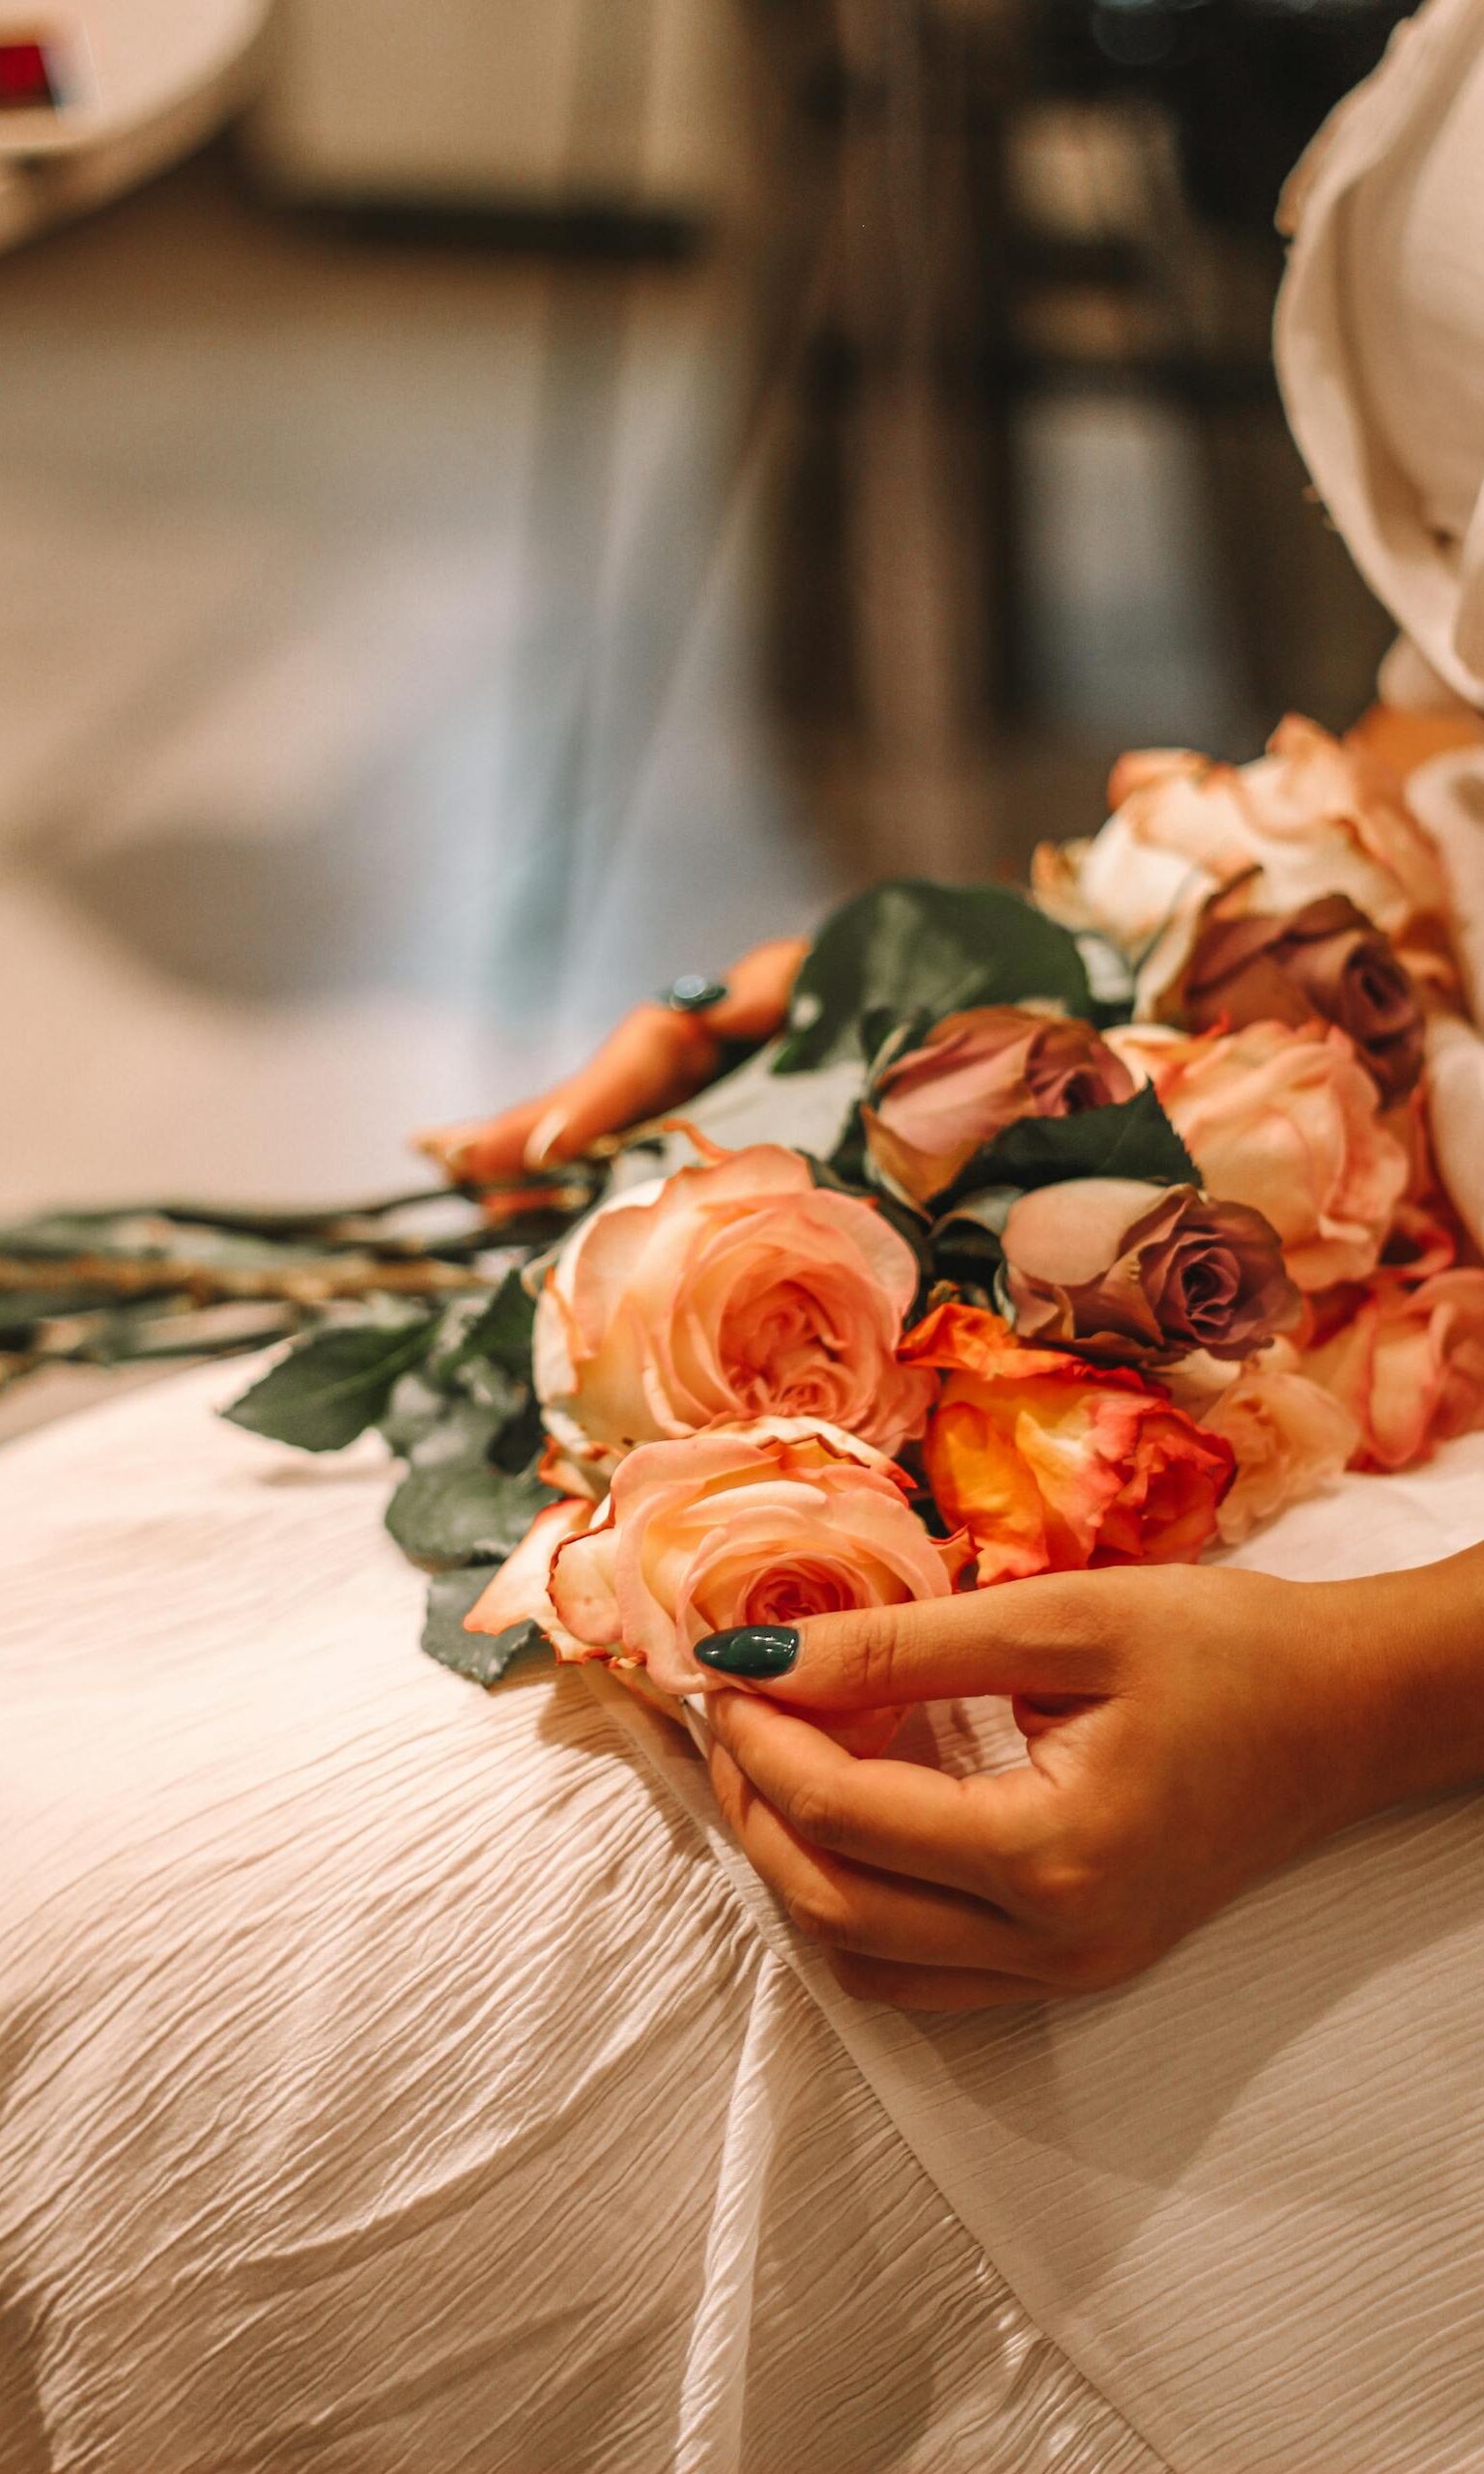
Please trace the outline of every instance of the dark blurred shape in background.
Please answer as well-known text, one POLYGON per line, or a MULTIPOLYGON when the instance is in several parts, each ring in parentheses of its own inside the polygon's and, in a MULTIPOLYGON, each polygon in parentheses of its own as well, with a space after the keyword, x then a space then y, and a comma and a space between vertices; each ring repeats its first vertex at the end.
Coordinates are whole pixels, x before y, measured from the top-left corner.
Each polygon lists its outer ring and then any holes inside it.
MULTIPOLYGON (((1015 874, 1037 837, 1096 828, 1108 762, 1127 744, 1177 740, 1247 755, 1288 705, 1342 725, 1364 704, 1388 630, 1306 492, 1269 368, 1279 184, 1327 109, 1379 56, 1399 10, 1354 0, 284 0, 214 105, 237 128, 88 220, 65 217, 110 185, 102 138, 52 156, 0 107, 0 241, 7 375, 0 412, 0 1010, 9 1062, 0 1180, 7 1205, 164 1191, 308 1197, 397 1180, 403 1129, 495 1104, 581 1050, 622 1004, 883 873, 1015 874)), ((96 84, 68 126, 104 108, 125 17, 97 0, 96 84)), ((32 36, 3 0, 0 42, 32 36)))

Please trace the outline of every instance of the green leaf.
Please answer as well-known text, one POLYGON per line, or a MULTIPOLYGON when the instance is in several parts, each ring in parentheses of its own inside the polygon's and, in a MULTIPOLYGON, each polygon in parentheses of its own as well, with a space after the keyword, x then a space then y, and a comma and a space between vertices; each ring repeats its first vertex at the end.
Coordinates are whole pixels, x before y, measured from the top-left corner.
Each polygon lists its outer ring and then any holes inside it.
POLYGON ((116 1292, 110 1289, 74 1285, 11 1290, 0 1294, 0 1333, 22 1332, 37 1323, 108 1308, 116 1302, 116 1292))
POLYGON ((527 1293, 520 1270, 512 1270, 465 1334, 459 1349, 460 1367, 481 1363, 490 1365, 524 1383, 530 1383, 535 1300, 527 1293))
POLYGON ((478 1565, 436 1575, 430 1582, 420 1647, 431 1658, 485 1688, 498 1682, 520 1654, 545 1646, 544 1637, 533 1621, 519 1623, 493 1636, 465 1631, 463 1622, 498 1568, 492 1565, 478 1565))
POLYGON ((437 1317, 420 1312, 392 1319, 385 1315, 318 1330, 297 1345, 222 1414, 246 1429, 315 1453, 344 1448, 385 1413, 394 1385, 427 1352, 437 1317))
POLYGON ((513 1475, 498 1468, 482 1457, 456 1457, 412 1468, 392 1496, 385 1518, 389 1533, 411 1560, 432 1568, 502 1561, 521 1542, 536 1514, 557 1497, 528 1470, 513 1475))
POLYGON ((1201 1183, 1199 1170, 1151 1087, 1146 1085, 1127 1100, 1059 1118, 1022 1118, 975 1154, 935 1207, 941 1220, 957 1205, 987 1188, 1011 1187, 1020 1191, 1080 1178, 1118 1177, 1163 1184, 1201 1183))
POLYGON ((448 1390, 432 1380, 425 1361, 398 1377, 390 1393, 387 1407, 379 1422, 382 1434, 393 1453, 409 1458, 417 1447, 447 1416, 449 1405, 448 1390))
POLYGON ((1087 973, 1074 938, 1019 894, 998 887, 958 888, 914 878, 885 883, 846 904, 823 925, 800 972, 790 1004, 789 1028, 774 1059, 773 1072, 793 1075, 855 1051, 863 1017, 878 1040, 887 1017, 920 1014, 934 1021, 965 1007, 1051 997, 1084 1018, 1091 1004, 1087 973))
POLYGON ((1006 1219, 1021 1190, 1013 1187, 990 1187, 963 1197, 933 1223, 929 1241, 933 1271, 937 1279, 951 1280, 961 1289, 992 1293, 1003 1263, 1001 1238, 1006 1219))

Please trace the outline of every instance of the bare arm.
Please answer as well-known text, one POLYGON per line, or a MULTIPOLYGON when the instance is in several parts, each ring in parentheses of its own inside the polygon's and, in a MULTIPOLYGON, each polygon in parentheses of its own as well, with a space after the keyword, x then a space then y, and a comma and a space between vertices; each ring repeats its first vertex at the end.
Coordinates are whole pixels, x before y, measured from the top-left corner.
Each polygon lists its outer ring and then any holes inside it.
POLYGON ((722 996, 701 1010, 678 1011, 659 1001, 635 1007, 587 1064, 562 1083, 492 1118, 431 1130, 416 1140, 451 1178, 475 1183, 547 1169, 578 1157, 595 1139, 680 1106, 715 1077, 728 1043, 765 1041, 781 1027, 807 941, 790 937, 754 948, 733 966, 722 996))

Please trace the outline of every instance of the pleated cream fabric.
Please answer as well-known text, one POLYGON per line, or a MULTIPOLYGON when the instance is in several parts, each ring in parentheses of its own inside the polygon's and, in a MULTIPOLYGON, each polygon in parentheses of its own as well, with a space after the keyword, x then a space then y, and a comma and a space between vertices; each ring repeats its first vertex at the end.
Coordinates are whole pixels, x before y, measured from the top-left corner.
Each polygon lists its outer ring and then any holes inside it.
MULTIPOLYGON (((653 2474, 1435 2474, 1484 2465, 1484 2331, 1476 2261, 1484 2203, 1484 2088, 1476 2064, 1484 1951, 1484 1803, 1457 1799, 1386 1817, 1254 1892, 1136 1987, 1082 2005, 976 2021, 912 2022, 845 2001, 714 1827, 704 1773, 682 1736, 598 1676, 536 1671, 485 1697, 416 1654, 420 1587, 379 1530, 386 1471, 369 1448, 322 1465, 263 1446, 212 1419, 218 1368, 51 1428, 0 1455, 0 2473, 653 2474)), ((1275 1568, 1335 1570, 1418 1561, 1484 1533, 1484 1438, 1469 1438, 1413 1480, 1352 1480, 1245 1551, 1275 1568)), ((992 1704, 937 1713, 938 1758, 1014 1757, 992 1704)))
POLYGON ((631 1732, 629 1695, 544 1670, 487 1697, 417 1654, 422 1586, 380 1531, 387 1470, 373 1452, 321 1464, 253 1443, 210 1413, 237 1383, 214 1368, 50 1429, 0 1454, 0 2464, 4 2474, 225 2474, 251 2467, 351 2474, 828 2474, 1003 2466, 1037 2474, 1147 2474, 1156 2460, 1034 2324, 900 2136, 794 1970, 776 1952, 631 1732))

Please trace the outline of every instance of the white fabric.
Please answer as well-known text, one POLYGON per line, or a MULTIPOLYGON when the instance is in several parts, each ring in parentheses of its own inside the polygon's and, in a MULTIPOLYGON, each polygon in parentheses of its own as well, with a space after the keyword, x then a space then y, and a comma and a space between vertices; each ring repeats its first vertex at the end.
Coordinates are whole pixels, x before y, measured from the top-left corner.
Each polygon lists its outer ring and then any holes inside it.
MULTIPOLYGON (((211 1420, 220 1369, 123 1400, 0 1455, 0 2474, 200 2474, 287 2466, 316 2474, 1448 2474, 1484 2465, 1484 2341, 1475 2257, 1484 2187, 1484 2089, 1475 2064, 1484 1972, 1484 1801, 1458 1799, 1385 1817, 1250 1894, 1134 1988, 1091 2002, 957 2023, 908 2021, 847 2002, 711 1827, 706 1780, 683 1738, 600 1677, 537 1670, 485 1697, 415 1651, 420 1587, 378 1528, 386 1471, 371 1450, 321 1464, 272 1450, 211 1420)), ((1312 1572, 1416 1563, 1484 1534, 1484 1436, 1408 1480, 1350 1480, 1246 1548, 1241 1560, 1312 1572)), ((938 1712, 940 1758, 1011 1753, 993 1705, 938 1712)))
POLYGON ((1396 33, 1382 67, 1332 114, 1289 185, 1283 218, 1295 236, 1274 329, 1278 371, 1290 425, 1323 499, 1367 580, 1442 683, 1471 705, 1484 705, 1484 7, 1479 0, 1431 0, 1396 33))

